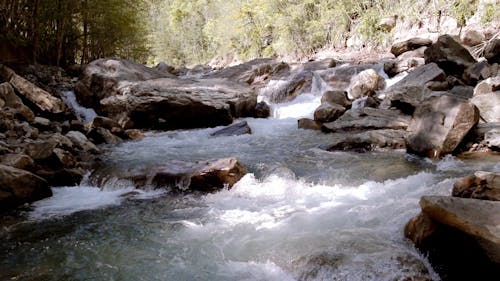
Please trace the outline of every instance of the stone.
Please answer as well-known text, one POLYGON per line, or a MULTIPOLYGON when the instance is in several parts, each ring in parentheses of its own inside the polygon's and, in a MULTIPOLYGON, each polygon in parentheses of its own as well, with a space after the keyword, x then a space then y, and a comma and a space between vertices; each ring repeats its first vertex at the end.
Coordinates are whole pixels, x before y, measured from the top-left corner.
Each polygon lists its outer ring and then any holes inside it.
POLYGON ((486 38, 485 39, 485 35, 481 32, 473 28, 468 28, 464 30, 462 30, 460 38, 461 41, 464 45, 472 47, 480 44, 484 42, 486 38))
POLYGON ((284 68, 289 67, 285 64, 269 58, 259 58, 238 65, 225 68, 214 72, 207 75, 206 78, 221 78, 228 79, 242 83, 253 84, 263 81, 272 76, 284 68))
POLYGON ((51 121, 50 120, 46 118, 40 117, 36 116, 38 117, 35 117, 33 122, 32 125, 41 130, 46 130, 50 129, 51 125, 51 121))
POLYGON ((455 182, 453 187, 452 194, 453 197, 469 198, 485 200, 500 201, 500 174, 496 173, 479 171, 474 173, 474 175, 468 176, 460 179, 455 182))
POLYGON ((36 140, 38 141, 33 141, 26 144, 25 146, 24 153, 32 158, 33 160, 38 161, 42 161, 47 159, 52 156, 52 152, 55 147, 56 149, 56 147, 58 143, 53 140, 36 140))
POLYGON ((93 129, 86 135, 92 140, 92 143, 97 144, 101 144, 105 143, 108 144, 121 142, 122 140, 118 137, 110 132, 109 130, 102 127, 98 127, 93 129))
POLYGON ((474 89, 474 87, 470 86, 454 86, 449 92, 451 95, 465 99, 469 99, 473 97, 474 89))
POLYGON ((475 85, 479 82, 478 81, 486 79, 490 77, 490 75, 489 70, 490 66, 487 61, 479 61, 466 69, 463 75, 463 80, 469 85, 475 85), (488 73, 484 72, 487 71, 488 73))
POLYGON ((391 48, 391 53, 395 55, 397 57, 402 54, 409 51, 417 49, 423 46, 431 46, 432 42, 432 40, 423 38, 413 38, 400 42, 394 43, 391 48))
POLYGON ((124 133, 128 138, 130 140, 139 140, 144 138, 145 136, 140 130, 134 129, 127 129, 129 130, 125 130, 124 133))
POLYGON ((270 117, 271 112, 271 108, 270 107, 266 102, 262 101, 258 103, 257 104, 255 108, 255 117, 258 118, 266 118, 270 117))
POLYGON ((298 120, 298 127, 299 129, 316 130, 321 130, 321 123, 317 122, 314 120, 307 118, 302 118, 298 120))
POLYGON ((39 175, 45 179, 46 179, 51 186, 76 186, 80 184, 83 178, 86 173, 86 171, 81 168, 61 168, 59 169, 41 169, 35 172, 39 175))
POLYGON ((488 147, 493 150, 498 151, 500 151, 500 126, 498 126, 494 129, 490 130, 484 134, 484 141, 487 147, 488 147))
POLYGON ((331 122, 334 121, 344 114, 346 110, 343 106, 336 104, 332 103, 324 102, 315 110, 314 115, 314 120, 321 123, 331 122))
POLYGON ((325 132, 347 131, 381 129, 405 129, 407 128, 411 118, 402 114, 397 110, 368 108, 355 109, 351 109, 345 112, 340 118, 335 121, 323 124, 322 129, 325 132))
POLYGON ((482 94, 486 94, 500 90, 500 76, 495 76, 497 77, 492 77, 484 80, 477 84, 474 90, 474 96, 477 96, 482 94))
POLYGON ((16 207, 24 203, 28 203, 48 197, 52 195, 52 192, 48 184, 44 179, 33 174, 27 171, 0 164, 0 209, 4 210, 16 207))
POLYGON ((352 104, 351 108, 354 109, 358 109, 368 107, 374 108, 378 108, 380 104, 380 102, 376 97, 368 96, 364 96, 366 97, 359 98, 353 101, 352 104))
MULTIPOLYGON (((400 73, 407 71, 411 71, 416 68, 420 66, 425 65, 425 61, 424 58, 420 57, 412 57, 404 58, 401 56, 393 60, 389 61, 384 64, 384 72, 391 77, 392 77, 400 73)), ((403 55, 406 54, 405 52, 403 55)))
POLYGON ((55 148, 54 150, 53 148, 53 153, 57 159, 58 163, 57 162, 57 166, 69 168, 74 167, 77 163, 77 161, 75 157, 69 152, 60 148, 55 148))
POLYGON ((372 69, 368 69, 361 72, 357 75, 353 77, 350 83, 349 88, 349 93, 352 98, 355 99, 366 96, 373 96, 377 91, 382 90, 385 86, 385 80, 379 73, 372 69))
POLYGON ((423 86, 404 86, 400 87, 391 87, 383 92, 385 97, 379 108, 388 109, 392 107, 400 110, 404 113, 409 115, 413 115, 415 108, 432 95, 432 91, 427 88, 423 86))
POLYGON ((98 117, 95 117, 92 123, 92 127, 94 128, 98 128, 101 127, 110 130, 117 127, 117 128, 121 128, 120 124, 114 120, 113 119, 101 116, 96 116, 98 117))
POLYGON ((100 151, 94 144, 89 141, 85 135, 80 132, 76 131, 71 131, 66 134, 66 137, 72 141, 75 145, 84 151, 87 151, 96 154, 100 152, 100 151))
POLYGON ((5 101, 0 95, 0 109, 2 109, 5 105, 5 101))
POLYGON ((210 134, 212 136, 218 137, 223 136, 234 136, 247 134, 251 134, 252 132, 251 128, 250 127, 247 122, 248 121, 243 121, 231 125, 224 128, 216 131, 210 134))
POLYGON ((47 112, 56 114, 64 112, 66 107, 63 101, 59 98, 55 97, 49 93, 30 82, 22 77, 18 75, 11 69, 5 66, 0 64, 0 75, 7 81, 24 97, 30 101, 36 106, 40 109, 47 112))
POLYGON ((488 61, 491 64, 496 63, 500 63, 500 38, 496 38, 489 41, 486 46, 484 50, 484 56, 488 61))
POLYGON ((23 154, 7 154, 0 156, 0 164, 13 167, 18 169, 25 170, 32 170, 34 166, 34 162, 32 158, 27 155, 23 154))
POLYGON ((35 115, 32 110, 25 106, 21 99, 15 93, 13 88, 10 83, 2 83, 0 86, 0 96, 5 102, 4 106, 9 107, 15 109, 17 114, 21 116, 27 121, 34 121, 35 115))
MULTIPOLYGON (((149 167, 135 167, 126 171, 115 170, 116 175, 111 175, 121 179, 131 180, 138 188, 150 186, 157 188, 173 188, 179 191, 212 191, 219 190, 225 187, 230 188, 246 174, 246 168, 235 158, 225 158, 223 159, 195 162, 195 163, 180 161, 170 161, 149 167)), ((100 178, 98 172, 91 177, 98 177, 97 180, 105 180, 109 179, 110 172, 106 170, 104 175, 100 178)))
POLYGON ((406 225, 404 229, 404 233, 405 237, 411 240, 418 248, 422 247, 426 240, 430 238, 435 232, 438 226, 434 221, 424 214, 420 213, 419 215, 411 219, 406 225))
POLYGON ((315 94, 323 94, 323 92, 314 93, 314 89, 322 89, 338 91, 345 91, 349 87, 352 78, 361 72, 368 69, 372 69, 376 70, 380 68, 380 65, 372 64, 364 64, 362 65, 343 65, 333 68, 322 70, 315 71, 313 74, 313 83, 311 91, 315 94))
POLYGON ((324 149, 330 151, 345 151, 366 152, 387 149, 405 149, 405 138, 407 133, 403 130, 382 129, 380 130, 370 130, 358 133, 339 133, 333 134, 332 139, 335 139, 335 141, 321 147, 324 149))
POLYGON ((470 101, 473 104, 479 109, 480 117, 481 115, 481 120, 488 123, 493 122, 500 122, 500 91, 493 92, 474 95, 470 101))
POLYGON ((426 63, 434 62, 449 75, 454 75, 460 77, 467 68, 476 63, 476 60, 472 56, 467 49, 462 46, 449 35, 441 35, 438 39, 436 43, 432 44, 424 53, 426 63))
POLYGON ((416 108, 413 118, 408 128, 409 134, 407 138, 407 148, 408 152, 432 158, 438 158, 445 154, 452 153, 458 146, 462 140, 467 134, 479 121, 479 110, 473 104, 458 98, 447 95, 437 97, 433 97, 428 99, 416 108))
POLYGON ((347 92, 343 91, 336 90, 332 90, 330 91, 326 91, 323 95, 321 99, 321 103, 330 103, 337 104, 343 107, 348 108, 350 107, 352 103, 347 97, 347 92))
POLYGON ((441 68, 440 69, 436 63, 430 63, 416 68, 411 72, 403 79, 389 88, 394 88, 414 86, 421 86, 431 81, 443 81, 447 78, 444 72, 441 68))
POLYGON ((425 196, 420 199, 420 204, 423 213, 433 220, 441 224, 449 226, 459 230, 462 232, 477 238, 479 243, 492 261, 500 264, 500 202, 496 201, 492 201, 441 196, 425 196))

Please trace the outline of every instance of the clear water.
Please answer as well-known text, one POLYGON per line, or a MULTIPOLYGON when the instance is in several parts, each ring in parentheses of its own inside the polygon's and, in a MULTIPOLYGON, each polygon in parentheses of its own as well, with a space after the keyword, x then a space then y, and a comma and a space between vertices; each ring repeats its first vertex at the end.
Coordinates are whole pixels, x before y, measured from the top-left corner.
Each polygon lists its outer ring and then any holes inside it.
POLYGON ((106 165, 100 172, 109 173, 110 179, 105 186, 91 186, 92 180, 86 180, 81 186, 54 188, 54 196, 36 203, 25 213, 26 220, 0 228, 0 280, 406 280, 413 277, 439 279, 426 261, 403 237, 404 224, 419 212, 418 200, 422 195, 450 193, 454 179, 477 170, 500 171, 500 165, 493 161, 464 162, 451 157, 435 162, 410 156, 401 151, 362 154, 341 152, 326 152, 316 148, 332 140, 330 135, 297 129, 297 117, 312 115, 310 103, 316 102, 317 96, 309 95, 298 101, 275 106, 276 118, 247 120, 253 131, 252 135, 225 137, 209 137, 218 128, 157 133, 149 133, 145 139, 107 148, 103 161, 106 165), (113 180, 112 174, 132 166, 147 165, 172 160, 195 161, 229 156, 240 158, 250 172, 231 189, 209 194, 172 195, 168 190, 136 191, 130 183, 113 180))

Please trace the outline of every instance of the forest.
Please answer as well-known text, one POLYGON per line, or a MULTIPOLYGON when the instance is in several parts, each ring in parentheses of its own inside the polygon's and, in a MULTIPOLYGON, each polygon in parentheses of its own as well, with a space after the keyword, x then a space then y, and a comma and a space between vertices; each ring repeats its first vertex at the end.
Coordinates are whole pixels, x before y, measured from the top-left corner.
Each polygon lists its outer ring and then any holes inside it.
MULTIPOLYGON (((368 46, 384 46, 391 38, 391 32, 380 27, 377 23, 384 17, 392 17, 416 25, 426 13, 452 16, 460 22, 471 16, 479 1, 475 0, 421 0, 417 1, 407 0, 249 0, 91 0, 0 0, 0 48, 20 51, 23 57, 31 62, 63 66, 78 63, 84 64, 101 57, 121 57, 144 63, 153 64, 163 60, 174 65, 182 65, 208 62, 211 58, 232 55, 242 60, 258 57, 303 56, 325 48, 346 48, 348 38, 357 36, 368 46)), ((495 4, 488 4, 482 20, 487 22, 498 16, 498 10, 495 4)))

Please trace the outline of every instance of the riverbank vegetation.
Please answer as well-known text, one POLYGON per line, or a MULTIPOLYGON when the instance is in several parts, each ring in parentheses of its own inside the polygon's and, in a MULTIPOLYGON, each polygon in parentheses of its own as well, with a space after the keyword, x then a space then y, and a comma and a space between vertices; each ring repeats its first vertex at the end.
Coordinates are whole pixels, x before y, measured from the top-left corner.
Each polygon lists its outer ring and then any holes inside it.
POLYGON ((357 40, 370 47, 385 46, 392 41, 392 30, 380 24, 382 19, 391 19, 413 25, 420 25, 427 19, 451 16, 461 25, 477 11, 479 3, 488 2, 484 6, 481 22, 486 23, 499 16, 498 1, 460 0, 449 1, 439 0, 382 0, 378 1, 368 0, 355 1, 349 0, 238 0, 234 1, 214 0, 83 0, 75 1, 53 0, 48 1, 32 0, 0 0, 0 47, 6 49, 24 50, 22 56, 31 61, 59 65, 88 62, 101 57, 116 56, 150 64, 165 61, 175 65, 205 63, 216 57, 232 56, 242 60, 258 57, 303 57, 326 48, 344 48, 349 46, 349 40, 357 40))

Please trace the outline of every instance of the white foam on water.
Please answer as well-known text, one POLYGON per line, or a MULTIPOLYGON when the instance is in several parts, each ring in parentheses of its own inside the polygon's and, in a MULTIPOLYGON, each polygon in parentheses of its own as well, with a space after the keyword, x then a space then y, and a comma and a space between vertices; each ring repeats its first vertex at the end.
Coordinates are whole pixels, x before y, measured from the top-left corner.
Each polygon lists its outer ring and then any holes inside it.
POLYGON ((274 281, 272 280, 281 281, 291 281, 295 280, 292 275, 286 272, 274 263, 270 261, 264 263, 254 262, 244 262, 230 261, 219 267, 219 271, 218 275, 227 280, 246 280, 248 281, 259 280, 274 281))
POLYGON ((303 118, 312 117, 314 112, 316 108, 320 106, 321 102, 321 96, 314 95, 309 93, 307 94, 303 94, 299 96, 291 102, 276 104, 272 105, 273 113, 273 117, 277 119, 295 118, 296 119, 303 118))
POLYGON ((76 97, 73 91, 64 91, 62 94, 62 98, 63 100, 69 107, 73 109, 78 120, 85 122, 92 122, 97 115, 95 111, 91 108, 87 108, 82 106, 77 102, 76 97))
POLYGON ((127 198, 124 196, 130 193, 130 199, 148 199, 158 197, 166 192, 162 190, 147 191, 137 190, 133 187, 114 189, 104 189, 88 186, 74 186, 72 187, 62 187, 52 188, 53 196, 36 202, 32 204, 33 209, 29 214, 30 219, 37 220, 41 220, 59 216, 65 216, 79 211, 100 209, 106 207, 119 205, 127 198))

